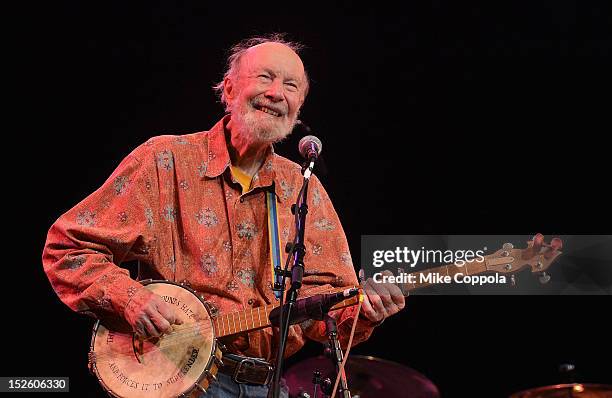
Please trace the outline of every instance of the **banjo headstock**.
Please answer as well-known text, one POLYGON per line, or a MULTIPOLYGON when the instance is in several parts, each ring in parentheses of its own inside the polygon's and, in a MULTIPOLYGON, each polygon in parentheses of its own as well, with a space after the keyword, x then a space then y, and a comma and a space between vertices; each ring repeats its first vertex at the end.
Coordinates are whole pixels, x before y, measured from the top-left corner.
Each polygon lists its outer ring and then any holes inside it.
POLYGON ((527 242, 527 247, 523 249, 517 249, 510 243, 505 243, 501 249, 490 255, 486 256, 488 270, 500 273, 509 274, 513 274, 527 267, 530 267, 532 273, 539 273, 541 282, 546 283, 550 278, 546 271, 562 252, 560 250, 563 244, 560 238, 553 238, 550 243, 546 243, 543 235, 538 233, 531 240, 527 242))

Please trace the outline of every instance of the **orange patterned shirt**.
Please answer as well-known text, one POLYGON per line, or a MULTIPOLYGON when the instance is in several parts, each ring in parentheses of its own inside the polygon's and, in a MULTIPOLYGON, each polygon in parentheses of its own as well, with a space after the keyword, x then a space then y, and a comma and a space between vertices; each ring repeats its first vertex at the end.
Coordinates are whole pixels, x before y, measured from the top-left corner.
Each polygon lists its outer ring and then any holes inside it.
MULTIPOLYGON (((277 196, 281 248, 295 236, 294 218, 290 210, 302 183, 300 166, 274 153, 271 148, 249 191, 244 193, 231 174, 225 127, 227 117, 217 123, 210 131, 180 136, 161 136, 150 139, 126 157, 103 186, 58 219, 50 229, 43 255, 44 268, 54 289, 62 301, 75 311, 87 313, 107 322, 122 322, 124 309, 130 298, 142 285, 130 277, 128 270, 118 266, 127 261, 139 260, 139 279, 160 279, 185 283, 200 293, 221 313, 235 311, 277 302, 272 289, 265 189, 273 189, 277 196)), ((310 182, 306 231, 306 269, 300 296, 308 296, 321 287, 357 285, 357 281, 343 228, 326 192, 318 179, 313 175, 310 182)), ((234 352, 271 359, 276 351, 271 327, 245 335, 231 336, 224 343, 234 352)), ((291 327, 287 347, 287 356, 301 349, 306 337, 319 341, 326 340, 324 323, 308 321, 291 327)), ((334 311, 342 343, 345 347, 357 306, 334 311)), ((354 343, 368 339, 373 329, 372 323, 359 318, 354 343)))

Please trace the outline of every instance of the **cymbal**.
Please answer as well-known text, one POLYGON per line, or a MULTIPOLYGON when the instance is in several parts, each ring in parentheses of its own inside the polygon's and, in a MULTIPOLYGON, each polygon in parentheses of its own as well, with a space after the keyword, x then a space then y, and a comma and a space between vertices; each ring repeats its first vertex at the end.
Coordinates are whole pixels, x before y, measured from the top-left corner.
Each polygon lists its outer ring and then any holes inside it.
MULTIPOLYGON (((439 393, 437 387, 423 375, 415 370, 403 365, 390 361, 368 356, 351 355, 347 361, 345 368, 349 389, 353 397, 367 398, 374 397, 392 397, 409 396, 413 398, 439 398, 439 393)), ((313 391, 313 371, 317 370, 321 372, 323 378, 329 377, 334 384, 335 378, 335 368, 331 360, 323 355, 315 358, 310 358, 294 365, 286 370, 284 376, 292 397, 296 397, 302 390, 312 395, 313 391)))
POLYGON ((612 385, 594 384, 573 383, 571 384, 560 384, 535 388, 519 392, 511 395, 510 398, 612 398, 612 385))

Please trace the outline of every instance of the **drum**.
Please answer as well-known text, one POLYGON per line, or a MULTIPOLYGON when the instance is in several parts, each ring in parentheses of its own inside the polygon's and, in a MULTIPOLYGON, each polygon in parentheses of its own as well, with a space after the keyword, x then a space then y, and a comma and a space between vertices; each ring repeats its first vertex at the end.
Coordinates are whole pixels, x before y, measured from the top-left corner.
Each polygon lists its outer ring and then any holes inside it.
MULTIPOLYGON (((345 366, 348 386, 353 398, 403 397, 420 398, 439 398, 439 392, 434 383, 417 371, 406 366, 390 361, 368 356, 350 355, 345 366)), ((322 356, 299 362, 286 370, 284 375, 292 397, 298 397, 304 392, 308 394, 313 398, 319 398, 323 395, 313 396, 313 371, 317 370, 321 372, 323 378, 330 377, 332 384, 335 380, 335 366, 329 358, 322 356)))

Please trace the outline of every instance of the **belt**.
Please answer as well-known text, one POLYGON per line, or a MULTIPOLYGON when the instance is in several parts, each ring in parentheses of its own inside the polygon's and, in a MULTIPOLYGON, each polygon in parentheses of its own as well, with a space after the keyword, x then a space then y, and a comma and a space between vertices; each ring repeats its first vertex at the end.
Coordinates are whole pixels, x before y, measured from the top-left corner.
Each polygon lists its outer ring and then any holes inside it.
POLYGON ((252 358, 229 353, 224 353, 222 359, 223 365, 219 367, 219 372, 231 376, 234 381, 241 384, 246 383, 260 385, 267 385, 273 379, 274 369, 271 364, 260 358, 252 358))

